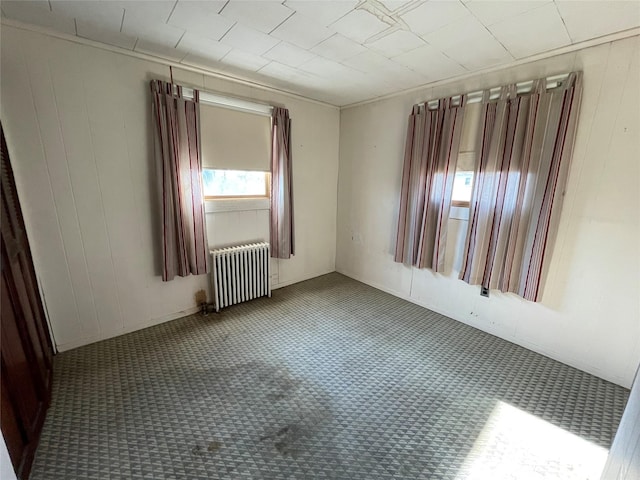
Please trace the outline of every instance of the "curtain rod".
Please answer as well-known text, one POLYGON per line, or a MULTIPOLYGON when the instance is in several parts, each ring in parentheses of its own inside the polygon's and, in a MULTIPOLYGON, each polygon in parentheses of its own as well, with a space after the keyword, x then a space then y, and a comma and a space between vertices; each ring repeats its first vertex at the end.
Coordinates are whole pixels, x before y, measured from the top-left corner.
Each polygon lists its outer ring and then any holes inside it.
POLYGON ((193 99, 193 93, 194 89, 199 91, 199 97, 200 103, 241 111, 267 116, 271 116, 273 108, 272 105, 265 104, 250 100, 219 93, 186 86, 182 86, 182 93, 184 98, 193 99))
MULTIPOLYGON (((546 78, 547 83, 546 86, 547 90, 559 87, 568 77, 570 73, 557 74, 559 75, 550 76, 546 78)), ((467 104, 478 103, 482 102, 484 89, 472 92, 466 94, 467 98, 467 104)), ((516 84, 516 90, 517 94, 530 93, 534 80, 521 82, 516 84)), ((499 98, 502 86, 489 88, 490 94, 489 100, 495 100, 499 98)), ((430 109, 437 109, 439 100, 432 100, 427 102, 422 102, 417 106, 426 105, 430 109)), ((459 104, 461 96, 460 94, 451 97, 454 104, 459 104)))

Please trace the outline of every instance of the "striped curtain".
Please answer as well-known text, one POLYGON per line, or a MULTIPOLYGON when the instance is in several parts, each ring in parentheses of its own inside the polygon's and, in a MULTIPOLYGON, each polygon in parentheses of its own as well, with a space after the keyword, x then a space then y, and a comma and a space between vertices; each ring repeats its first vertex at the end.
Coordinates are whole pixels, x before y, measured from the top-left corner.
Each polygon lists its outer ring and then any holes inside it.
POLYGON ((396 246, 395 261, 440 272, 444 270, 445 249, 448 219, 462 128, 465 99, 462 95, 458 106, 453 104, 452 98, 438 100, 438 108, 430 111, 426 103, 415 105, 408 121, 396 246))
POLYGON ((291 122, 287 108, 273 107, 271 139, 272 146, 271 153, 271 180, 270 225, 271 256, 274 258, 287 259, 294 255, 294 226, 293 203, 292 175, 291 140, 291 122))
POLYGON ((516 293, 528 300, 539 301, 542 289, 542 283, 549 266, 550 254, 557 230, 574 141, 582 89, 582 73, 572 73, 560 87, 547 92, 545 79, 535 81, 531 95, 517 95, 515 84, 503 87, 498 101, 489 101, 489 92, 485 92, 483 103, 484 113, 478 147, 479 157, 477 162, 466 243, 460 278, 471 284, 478 284, 487 288, 516 293))
POLYGON ((162 275, 163 281, 170 281, 176 276, 183 276, 204 274, 208 272, 207 256, 208 248, 206 237, 202 179, 198 91, 194 89, 194 100, 183 99, 181 87, 158 80, 152 80, 150 84, 153 100, 153 116, 155 139, 155 154, 161 199, 163 239, 162 243, 163 261, 162 275))

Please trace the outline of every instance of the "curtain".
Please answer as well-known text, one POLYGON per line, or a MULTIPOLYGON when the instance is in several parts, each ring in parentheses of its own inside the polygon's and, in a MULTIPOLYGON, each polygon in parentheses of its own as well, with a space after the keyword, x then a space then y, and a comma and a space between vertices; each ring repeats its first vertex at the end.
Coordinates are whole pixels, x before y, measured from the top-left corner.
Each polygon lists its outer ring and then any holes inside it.
POLYGON ((287 259, 294 255, 294 232, 292 176, 291 139, 291 122, 287 108, 273 107, 271 135, 271 174, 270 231, 271 254, 273 258, 287 259))
POLYGON ((459 105, 455 106, 451 98, 439 100, 437 109, 429 110, 426 104, 415 105, 409 117, 405 151, 395 257, 395 261, 423 268, 428 267, 439 273, 444 270, 445 249, 448 219, 463 121, 465 97, 461 96, 459 105))
POLYGON ((560 87, 547 92, 545 79, 535 81, 531 95, 517 95, 515 84, 503 87, 498 101, 489 101, 489 91, 485 92, 483 102, 484 111, 478 148, 479 156, 476 167, 466 242, 460 278, 471 284, 479 284, 487 288, 516 293, 528 300, 536 301, 540 298, 542 283, 548 269, 551 249, 556 235, 574 141, 582 89, 582 73, 572 73, 560 87))
POLYGON ((155 138, 155 156, 159 181, 160 203, 162 214, 162 246, 163 260, 162 275, 163 281, 172 280, 176 275, 181 276, 204 274, 208 272, 206 235, 201 170, 201 154, 198 91, 194 90, 194 100, 183 99, 181 87, 158 80, 152 80, 150 85, 153 99, 153 115, 155 138))

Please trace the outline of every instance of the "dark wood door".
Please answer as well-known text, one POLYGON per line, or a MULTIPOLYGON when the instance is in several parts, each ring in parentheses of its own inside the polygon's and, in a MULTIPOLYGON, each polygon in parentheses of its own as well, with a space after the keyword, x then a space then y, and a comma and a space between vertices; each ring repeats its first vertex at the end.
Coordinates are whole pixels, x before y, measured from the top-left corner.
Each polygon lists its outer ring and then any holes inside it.
POLYGON ((0 335, 1 401, 0 422, 3 435, 15 470, 19 478, 28 479, 31 466, 51 396, 52 362, 53 350, 38 288, 30 250, 25 230, 3 130, 0 124, 1 144, 1 265, 0 306, 1 314, 0 335))

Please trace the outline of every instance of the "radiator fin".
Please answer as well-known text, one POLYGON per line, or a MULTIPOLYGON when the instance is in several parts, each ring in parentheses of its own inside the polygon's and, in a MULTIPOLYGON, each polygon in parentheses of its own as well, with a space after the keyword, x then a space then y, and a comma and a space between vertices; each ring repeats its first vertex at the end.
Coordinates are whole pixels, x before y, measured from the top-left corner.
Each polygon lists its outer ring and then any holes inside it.
POLYGON ((212 272, 211 276, 213 296, 217 311, 225 307, 263 296, 271 296, 270 279, 270 245, 266 243, 256 243, 233 247, 211 250, 212 264, 212 272))

